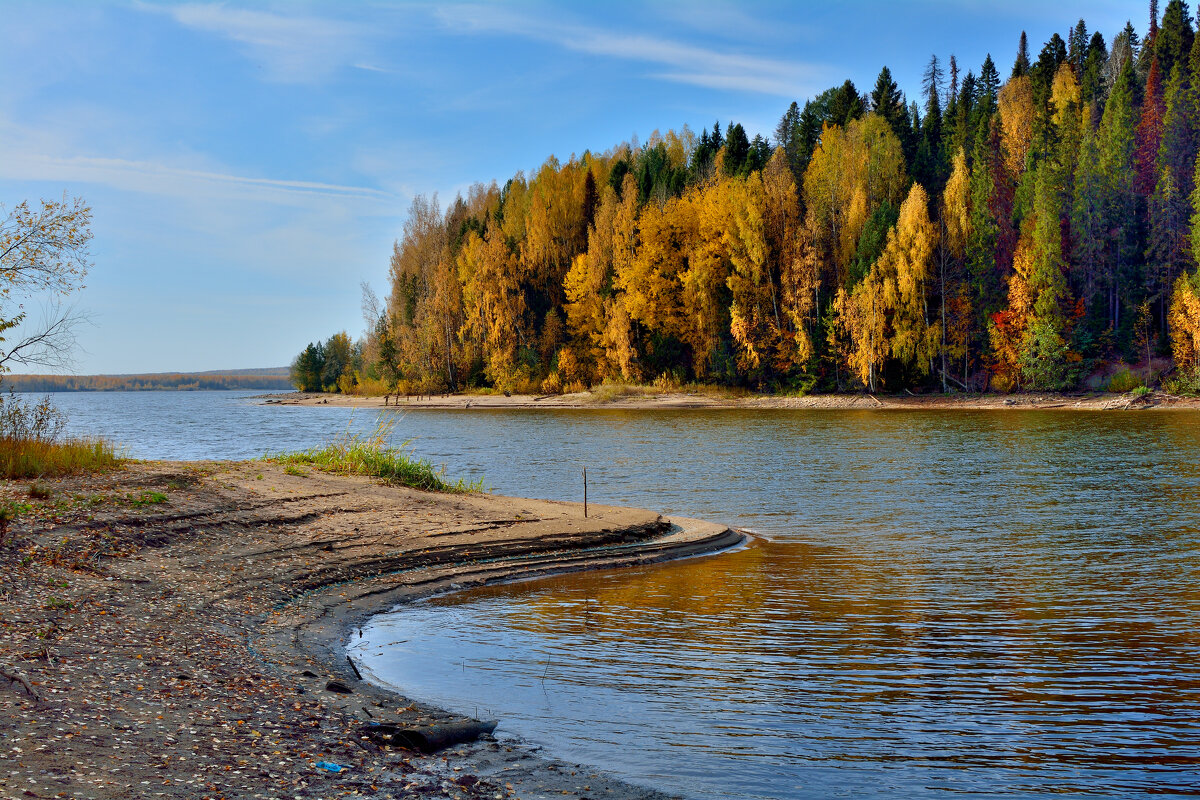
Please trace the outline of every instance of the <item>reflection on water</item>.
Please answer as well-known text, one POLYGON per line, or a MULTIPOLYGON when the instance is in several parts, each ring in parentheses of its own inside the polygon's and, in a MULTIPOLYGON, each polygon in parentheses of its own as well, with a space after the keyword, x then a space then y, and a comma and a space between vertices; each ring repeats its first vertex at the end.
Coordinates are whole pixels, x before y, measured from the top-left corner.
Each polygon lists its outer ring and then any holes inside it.
POLYGON ((1115 416, 1057 414, 684 414, 645 420, 591 416, 587 429, 508 417, 506 425, 534 425, 524 442, 534 462, 553 459, 552 440, 579 436, 623 457, 639 488, 626 501, 653 507, 656 490, 673 506, 761 529, 771 538, 736 553, 644 569, 571 576, 472 591, 377 617, 359 648, 375 675, 418 697, 502 720, 502 728, 546 744, 559 756, 606 766, 640 782, 703 797, 827 797, 964 795, 1079 795, 1200 794, 1200 417, 1195 415, 1115 416))

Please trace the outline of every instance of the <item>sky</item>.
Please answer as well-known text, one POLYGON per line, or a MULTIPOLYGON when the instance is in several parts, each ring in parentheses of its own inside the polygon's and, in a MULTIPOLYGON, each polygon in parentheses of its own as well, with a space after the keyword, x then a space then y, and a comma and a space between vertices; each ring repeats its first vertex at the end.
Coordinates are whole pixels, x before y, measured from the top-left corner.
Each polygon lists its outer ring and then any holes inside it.
MULTIPOLYGON (((1095 0, 926 1, 832 0, 818 4, 794 2, 433 2, 73 2, 0 0, 0 214, 23 200, 83 196, 93 209, 93 265, 84 288, 68 300, 83 317, 72 374, 190 371, 285 366, 308 343, 344 330, 356 337, 362 333, 361 283, 387 295, 389 258, 415 195, 438 196, 443 207, 475 182, 503 182, 519 170, 530 173, 552 155, 561 159, 689 125, 694 131, 734 121, 769 138, 785 109, 849 78, 866 93, 885 64, 910 98, 917 96, 931 54, 976 71, 989 52, 1006 78, 1024 29, 1034 57, 1053 32, 1066 33, 1080 17, 1110 40, 1130 19, 1141 34, 1148 27, 1146 5, 1095 0)), ((24 298, 35 323, 47 299, 24 298)))

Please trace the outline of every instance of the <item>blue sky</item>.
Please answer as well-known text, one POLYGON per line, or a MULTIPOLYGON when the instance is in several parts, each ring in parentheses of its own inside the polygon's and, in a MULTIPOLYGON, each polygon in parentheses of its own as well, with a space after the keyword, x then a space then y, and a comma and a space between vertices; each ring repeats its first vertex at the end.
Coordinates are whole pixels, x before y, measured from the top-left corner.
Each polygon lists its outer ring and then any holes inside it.
POLYGON ((885 63, 909 96, 919 93, 921 71, 932 53, 975 70, 989 51, 1006 78, 1021 29, 1027 30, 1034 56, 1053 31, 1063 33, 1081 17, 1109 39, 1131 18, 1140 33, 1147 29, 1145 5, 1110 2, 890 2, 764 3, 677 2, 539 3, 278 2, 272 3, 57 2, 0 0, 0 202, 9 207, 23 199, 81 194, 94 206, 94 267, 75 304, 93 320, 82 329, 74 371, 86 374, 284 366, 307 343, 341 330, 361 333, 360 281, 386 295, 388 260, 413 195, 438 193, 443 205, 474 182, 504 181, 518 170, 532 171, 552 154, 561 158, 689 124, 693 130, 732 120, 768 137, 787 106, 850 78, 866 92, 885 63))

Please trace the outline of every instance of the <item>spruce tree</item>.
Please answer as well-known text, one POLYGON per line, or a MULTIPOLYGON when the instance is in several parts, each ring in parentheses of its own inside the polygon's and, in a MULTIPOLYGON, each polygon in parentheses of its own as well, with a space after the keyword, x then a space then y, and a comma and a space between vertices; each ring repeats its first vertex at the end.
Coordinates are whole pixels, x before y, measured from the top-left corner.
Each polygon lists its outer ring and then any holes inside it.
POLYGON ((1026 32, 1022 30, 1020 37, 1018 51, 1012 70, 1011 77, 1016 78, 1028 74, 1030 67, 1030 63, 1027 36, 1026 32))
POLYGON ((1162 25, 1153 41, 1153 55, 1157 57, 1162 75, 1169 76, 1176 64, 1185 64, 1192 47, 1194 35, 1191 19, 1186 4, 1183 0, 1170 0, 1164 13, 1162 25))
POLYGON ((1136 195, 1133 178, 1135 132, 1133 95, 1136 81, 1131 60, 1127 58, 1120 74, 1113 87, 1105 107, 1100 129, 1099 164, 1104 187, 1105 227, 1106 232, 1103 285, 1106 296, 1109 325, 1115 330, 1122 324, 1122 309, 1131 288, 1133 263, 1136 256, 1137 210, 1136 195))
POLYGON ((1020 360, 1022 374, 1030 387, 1037 389, 1062 389, 1067 385, 1067 320, 1064 309, 1070 299, 1063 275, 1062 232, 1059 216, 1058 195, 1046 165, 1041 165, 1036 182, 1034 213, 1032 265, 1027 279, 1034 298, 1033 312, 1021 344, 1020 360))
POLYGON ((875 86, 870 94, 871 110, 886 120, 899 140, 903 143, 912 130, 907 120, 901 94, 888 66, 884 66, 879 73, 875 86))

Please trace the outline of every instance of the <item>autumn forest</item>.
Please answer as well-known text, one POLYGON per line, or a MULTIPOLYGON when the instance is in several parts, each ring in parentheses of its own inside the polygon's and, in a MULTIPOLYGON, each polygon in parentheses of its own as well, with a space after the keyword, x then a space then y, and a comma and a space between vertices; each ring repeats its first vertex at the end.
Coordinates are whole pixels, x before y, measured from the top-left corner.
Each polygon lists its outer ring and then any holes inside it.
POLYGON ((1186 2, 1171 0, 1161 14, 1152 1, 1149 29, 1141 36, 1131 24, 1109 39, 1080 22, 1033 52, 1022 33, 1005 76, 990 56, 977 67, 931 57, 917 95, 902 92, 885 66, 866 93, 849 81, 786 109, 770 141, 732 122, 695 133, 686 127, 562 161, 552 157, 530 175, 517 174, 500 186, 479 184, 441 209, 436 198, 416 197, 391 259, 390 292, 382 299, 363 287, 370 330, 356 343, 343 333, 305 349, 292 365, 293 380, 301 389, 438 392, 480 387, 549 393, 581 390, 608 379, 676 386, 696 381, 766 391, 994 391, 1071 389, 1124 366, 1125 382, 1158 381, 1179 391, 1197 391, 1200 356, 1200 46, 1186 2))

